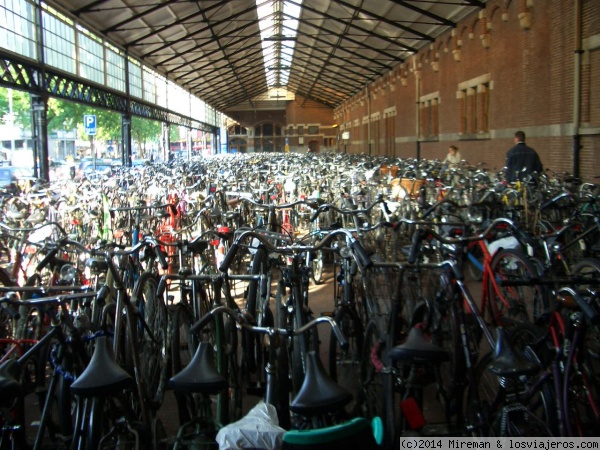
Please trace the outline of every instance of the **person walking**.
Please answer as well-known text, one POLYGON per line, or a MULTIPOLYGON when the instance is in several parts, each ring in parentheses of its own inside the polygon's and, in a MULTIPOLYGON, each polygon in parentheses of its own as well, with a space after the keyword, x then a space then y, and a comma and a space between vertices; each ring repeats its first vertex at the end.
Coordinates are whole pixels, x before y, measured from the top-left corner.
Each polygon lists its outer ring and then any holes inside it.
POLYGON ((525 143, 526 137, 525 132, 521 131, 517 131, 514 136, 514 141, 515 145, 507 152, 506 161, 506 181, 510 183, 515 181, 522 180, 527 176, 535 172, 539 174, 543 172, 543 166, 537 152, 525 143))

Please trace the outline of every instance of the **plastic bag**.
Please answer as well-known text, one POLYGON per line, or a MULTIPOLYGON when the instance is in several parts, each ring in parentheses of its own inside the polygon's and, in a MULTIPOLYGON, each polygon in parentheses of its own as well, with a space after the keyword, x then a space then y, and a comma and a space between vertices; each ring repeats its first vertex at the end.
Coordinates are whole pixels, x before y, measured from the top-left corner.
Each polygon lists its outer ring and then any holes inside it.
POLYGON ((243 418, 224 427, 217 434, 216 439, 220 450, 251 449, 277 449, 281 448, 283 436, 286 430, 278 426, 278 420, 276 411, 273 405, 267 404, 261 401, 254 407, 243 418))

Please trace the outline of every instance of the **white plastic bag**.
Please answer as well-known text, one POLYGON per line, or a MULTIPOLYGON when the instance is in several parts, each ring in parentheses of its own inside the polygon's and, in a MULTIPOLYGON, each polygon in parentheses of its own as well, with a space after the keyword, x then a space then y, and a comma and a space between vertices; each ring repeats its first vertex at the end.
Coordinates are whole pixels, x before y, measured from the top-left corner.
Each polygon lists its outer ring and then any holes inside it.
POLYGON ((276 411, 274 406, 261 401, 247 413, 243 418, 224 427, 217 434, 216 439, 220 450, 255 449, 278 449, 281 447, 283 436, 286 431, 282 428, 278 426, 278 420, 276 411))
POLYGON ((488 250, 493 257, 494 253, 501 248, 510 249, 516 249, 520 247, 519 241, 513 236, 506 236, 508 237, 501 238, 491 242, 487 243, 488 250))

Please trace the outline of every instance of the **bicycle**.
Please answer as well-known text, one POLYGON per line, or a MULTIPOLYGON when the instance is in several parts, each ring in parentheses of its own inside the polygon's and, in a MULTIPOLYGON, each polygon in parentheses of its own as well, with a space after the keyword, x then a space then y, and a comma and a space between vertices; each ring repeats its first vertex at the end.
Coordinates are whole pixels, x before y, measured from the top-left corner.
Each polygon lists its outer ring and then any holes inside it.
MULTIPOLYGON (((264 263, 268 254, 277 254, 289 258, 289 265, 281 267, 281 275, 277 284, 275 316, 271 313, 269 305, 269 296, 259 289, 256 298, 261 300, 255 305, 254 316, 248 308, 246 312, 253 323, 262 315, 264 317, 263 322, 268 329, 271 323, 280 328, 299 329, 312 320, 308 302, 308 283, 307 268, 302 266, 304 252, 322 250, 338 236, 344 238, 360 264, 368 264, 370 261, 359 242, 346 229, 334 230, 316 245, 306 245, 298 242, 274 245, 272 235, 261 231, 242 231, 232 245, 220 268, 222 272, 227 273, 229 264, 246 241, 254 240, 259 243, 255 257, 264 263)), ((318 351, 318 339, 314 332, 307 335, 290 335, 289 351, 291 390, 292 396, 299 391, 305 378, 307 355, 310 349, 318 351)), ((230 274, 224 275, 229 278, 246 277, 256 279, 257 287, 270 285, 267 264, 261 264, 260 269, 251 274, 238 276, 230 274)), ((257 349, 245 347, 243 359, 255 359, 256 355, 267 354, 269 349, 263 349, 262 345, 257 349)))
POLYGON ((24 411, 24 397, 35 392, 40 404, 39 422, 33 445, 35 450, 50 442, 54 447, 62 447, 72 439, 74 428, 71 413, 71 397, 68 386, 88 362, 89 357, 85 347, 87 341, 98 336, 77 328, 69 311, 74 302, 81 302, 87 299, 100 303, 104 301, 101 293, 96 291, 80 293, 65 294, 49 297, 42 297, 25 301, 17 300, 10 296, 0 300, 3 307, 9 307, 15 310, 22 306, 33 307, 45 312, 51 320, 51 325, 46 334, 38 340, 11 339, 9 343, 18 349, 23 342, 26 346, 13 353, 12 357, 5 360, 0 367, 0 380, 2 404, 2 442, 9 433, 13 448, 27 449, 31 448, 27 440, 27 423, 25 419, 33 411, 24 411))
POLYGON ((158 442, 161 431, 160 421, 153 414, 162 402, 168 369, 168 345, 166 305, 156 295, 156 281, 152 272, 144 272, 137 281, 130 298, 124 282, 123 275, 115 260, 138 254, 145 247, 151 248, 163 268, 167 266, 166 258, 154 238, 146 237, 135 246, 129 249, 98 250, 92 254, 102 258, 112 276, 113 286, 106 286, 104 292, 114 287, 117 299, 103 308, 103 329, 113 335, 112 347, 105 338, 97 342, 90 363, 70 387, 77 400, 75 432, 73 439, 79 448, 96 448, 100 445, 114 446, 158 442))
MULTIPOLYGON (((470 241, 483 240, 497 223, 493 224, 479 235, 462 237, 445 237, 436 232, 430 223, 404 221, 421 227, 415 232, 408 260, 403 263, 374 263, 364 276, 369 277, 369 271, 390 268, 400 273, 390 299, 390 315, 372 317, 365 331, 365 346, 361 381, 370 414, 382 414, 386 434, 386 445, 393 445, 401 433, 428 433, 427 421, 423 415, 422 404, 426 385, 433 384, 444 413, 443 428, 434 428, 433 433, 464 433, 485 435, 487 419, 479 418, 477 409, 479 398, 474 369, 480 350, 480 334, 492 349, 500 338, 494 337, 464 280, 460 265, 453 253, 440 263, 424 263, 419 260, 421 245, 429 239, 448 245, 457 246, 456 254, 470 241), (425 298, 423 304, 414 309, 412 317, 403 317, 402 312, 406 306, 402 295, 402 272, 417 267, 428 271, 435 270, 440 276, 435 298, 425 298)), ((538 368, 526 359, 512 360, 516 372, 502 374, 506 377, 533 373, 538 368)), ((366 304, 374 303, 373 310, 382 299, 371 299, 367 290, 366 304)), ((503 404, 499 410, 510 407, 503 404)))

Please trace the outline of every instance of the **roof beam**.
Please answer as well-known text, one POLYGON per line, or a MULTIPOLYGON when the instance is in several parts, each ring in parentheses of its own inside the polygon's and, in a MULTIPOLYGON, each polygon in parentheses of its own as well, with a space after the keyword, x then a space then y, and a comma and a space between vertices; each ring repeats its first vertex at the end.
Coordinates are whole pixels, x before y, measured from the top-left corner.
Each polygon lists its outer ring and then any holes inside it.
POLYGON ((384 17, 363 9, 357 8, 353 5, 343 0, 333 0, 337 3, 341 5, 351 9, 355 9, 360 12, 377 20, 379 20, 387 24, 403 30, 404 31, 411 33, 423 40, 433 41, 434 39, 432 37, 425 34, 417 31, 407 26, 400 24, 396 21, 390 20, 384 17))
MULTIPOLYGON (((209 20, 205 19, 205 21, 208 25, 192 33, 188 33, 185 37, 176 41, 170 42, 166 42, 162 45, 155 49, 150 52, 146 53, 141 56, 144 58, 154 56, 156 52, 163 50, 169 47, 175 43, 194 37, 200 34, 211 30, 212 27, 225 23, 228 23, 233 21, 240 16, 246 14, 255 10, 255 6, 253 4, 252 6, 233 15, 221 20, 215 22, 211 25, 209 20)), ((239 28, 244 29, 251 25, 259 22, 256 20, 252 20, 247 24, 239 28)), ((204 16, 204 11, 200 11, 199 14, 204 16)))
POLYGON ((100 31, 106 35, 111 32, 116 31, 123 26, 142 18, 144 16, 167 7, 174 3, 178 3, 178 0, 169 0, 155 6, 136 14, 131 17, 100 31))
POLYGON ((456 25, 456 23, 447 19, 432 13, 426 10, 416 6, 404 0, 390 0, 391 2, 408 9, 416 12, 422 15, 430 18, 441 24, 454 28, 456 25))
MULTIPOLYGON (((405 50, 413 52, 416 52, 416 49, 412 47, 398 43, 397 41, 388 37, 380 35, 373 31, 363 27, 357 25, 351 21, 349 22, 322 12, 316 9, 309 7, 305 4, 302 4, 302 9, 305 9, 321 16, 329 20, 340 22, 350 27, 377 38, 396 46, 402 47, 405 50)), ((300 19, 304 23, 311 26, 316 26, 314 25, 300 19)), ((295 3, 290 0, 290 3, 295 3)), ((380 50, 374 49, 378 52, 380 50)))

